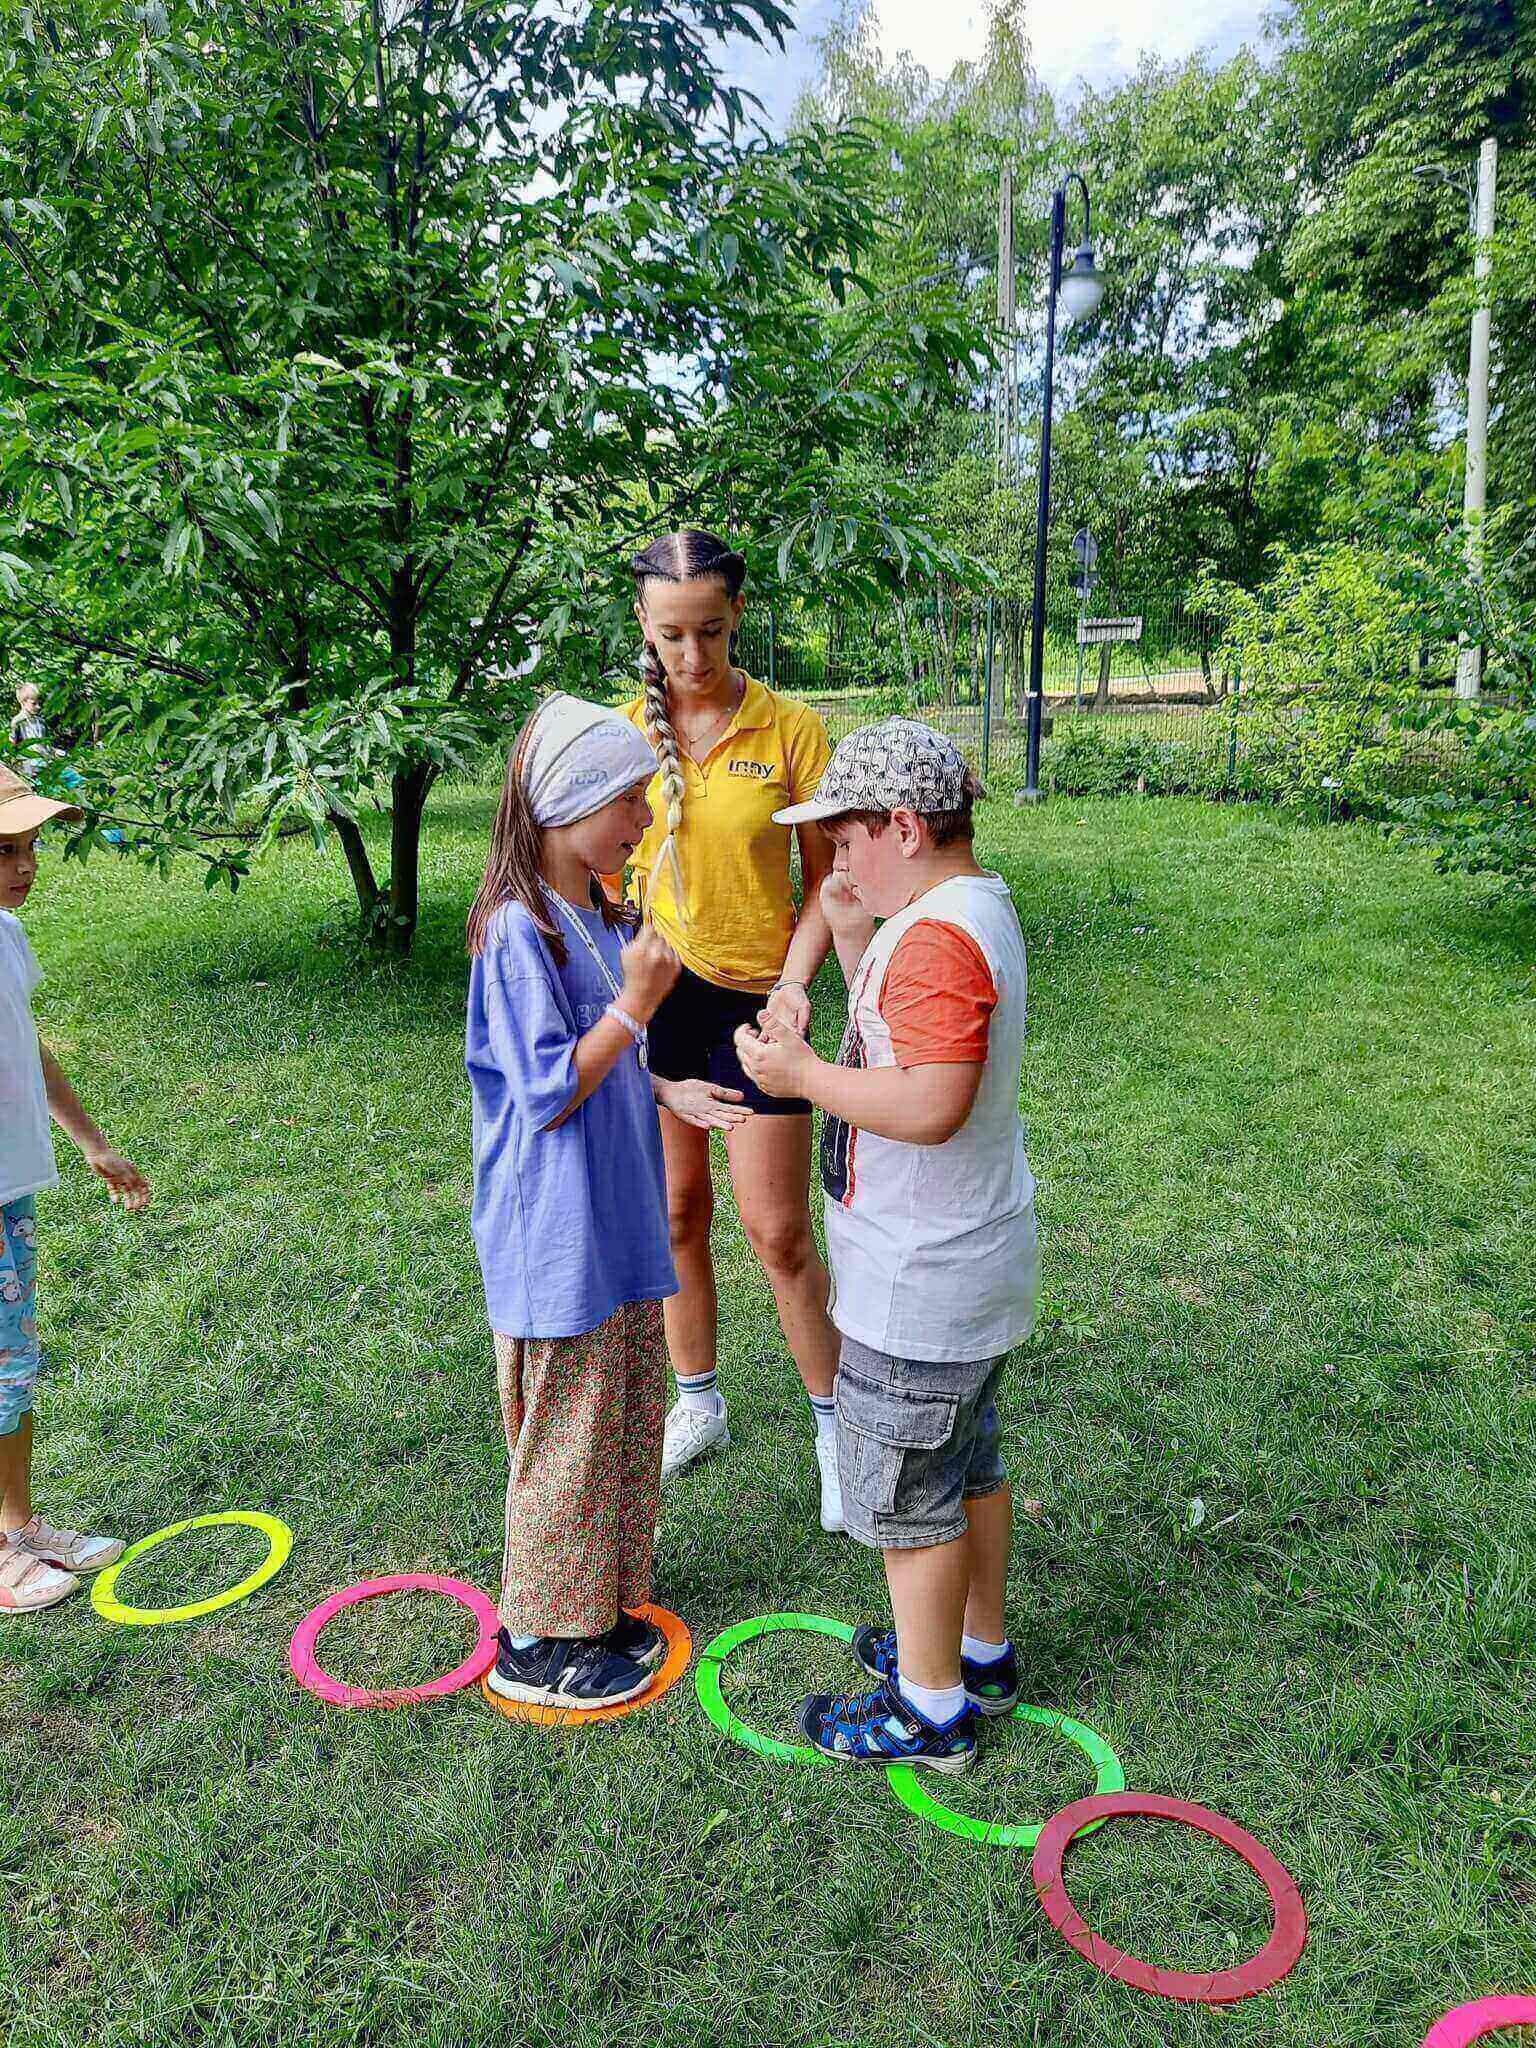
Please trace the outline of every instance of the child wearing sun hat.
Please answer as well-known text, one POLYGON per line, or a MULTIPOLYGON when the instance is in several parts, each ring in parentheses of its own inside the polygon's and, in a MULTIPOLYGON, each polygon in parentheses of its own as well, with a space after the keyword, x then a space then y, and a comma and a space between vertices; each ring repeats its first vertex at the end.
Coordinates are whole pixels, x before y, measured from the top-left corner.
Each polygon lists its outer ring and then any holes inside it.
POLYGON ((116 1153, 84 1109, 55 1059, 39 1039, 30 1004, 43 975, 17 915, 38 878, 38 836, 51 821, 80 819, 76 808, 42 797, 20 776, 0 765, 0 1616, 50 1608, 78 1589, 81 1576, 115 1562, 124 1547, 116 1540, 53 1526, 34 1510, 31 1495, 34 1393, 41 1364, 36 1308, 36 1194, 58 1185, 49 1124, 56 1121, 126 1209, 139 1210, 150 1200, 149 1185, 137 1167, 116 1153))

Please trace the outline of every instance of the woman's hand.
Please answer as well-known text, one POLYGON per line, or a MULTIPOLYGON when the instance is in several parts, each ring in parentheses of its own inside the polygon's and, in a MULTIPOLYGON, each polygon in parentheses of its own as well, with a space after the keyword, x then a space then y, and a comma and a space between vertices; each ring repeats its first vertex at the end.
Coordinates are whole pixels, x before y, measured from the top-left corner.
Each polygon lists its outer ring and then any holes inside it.
POLYGON ((677 982, 681 969, 680 959, 670 945, 651 926, 643 926, 623 948, 621 954, 622 984, 619 1001, 621 1005, 638 1023, 648 1024, 661 1002, 677 982))
POLYGON ((821 909, 834 936, 860 931, 872 921, 847 875, 834 869, 823 882, 819 894, 821 909))
POLYGON ((748 1025, 739 1026, 734 1041, 745 1074, 765 1093, 782 1099, 806 1095, 805 1080, 817 1062, 816 1055, 803 1037, 785 1032, 776 1022, 771 1022, 761 1034, 748 1025))
POLYGON ((750 1120, 755 1112, 744 1106, 743 1093, 700 1079, 669 1081, 657 1077, 652 1081, 656 1100, 681 1122, 696 1128, 730 1130, 750 1120))
POLYGON ((777 985, 768 995, 758 1020, 760 1026, 772 1019, 799 1036, 808 1036, 812 1018, 812 1007, 809 995, 803 984, 796 982, 785 982, 777 985))

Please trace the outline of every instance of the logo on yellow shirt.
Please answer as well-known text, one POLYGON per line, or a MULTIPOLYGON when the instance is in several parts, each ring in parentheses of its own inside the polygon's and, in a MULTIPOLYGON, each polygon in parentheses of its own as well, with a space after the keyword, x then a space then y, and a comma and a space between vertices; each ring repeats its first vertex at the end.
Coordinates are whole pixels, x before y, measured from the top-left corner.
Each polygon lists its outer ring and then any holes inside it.
POLYGON ((754 760, 737 758, 730 761, 728 765, 728 771, 731 775, 763 780, 770 780, 776 772, 772 764, 754 760))

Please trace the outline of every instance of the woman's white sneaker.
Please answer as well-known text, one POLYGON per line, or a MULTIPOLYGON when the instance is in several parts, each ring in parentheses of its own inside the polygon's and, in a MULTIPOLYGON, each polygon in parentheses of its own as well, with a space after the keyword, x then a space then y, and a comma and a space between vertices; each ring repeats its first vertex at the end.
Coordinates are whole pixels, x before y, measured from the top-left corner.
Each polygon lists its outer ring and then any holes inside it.
POLYGON ((820 1523, 824 1532, 843 1533, 846 1527, 844 1516, 835 1439, 818 1435, 815 1447, 820 1479, 820 1523))
POLYGON ((687 1407, 680 1399, 670 1410, 665 1422, 661 1476, 665 1482, 714 1447, 730 1445, 727 1410, 723 1397, 718 1397, 718 1405, 714 1412, 687 1407))

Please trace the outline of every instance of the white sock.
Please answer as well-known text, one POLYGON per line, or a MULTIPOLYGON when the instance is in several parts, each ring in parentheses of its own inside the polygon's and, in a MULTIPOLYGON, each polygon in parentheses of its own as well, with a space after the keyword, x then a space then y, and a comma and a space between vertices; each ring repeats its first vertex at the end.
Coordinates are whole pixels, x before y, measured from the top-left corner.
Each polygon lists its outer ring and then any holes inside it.
POLYGON ((680 1405, 687 1411, 713 1416, 719 1414, 724 1402, 717 1389, 717 1375, 713 1370, 703 1374, 687 1377, 678 1376, 677 1383, 680 1405))
POLYGON ((1006 1655, 1009 1645, 1006 1637, 1002 1642, 994 1643, 966 1634, 962 1636, 962 1656, 972 1662, 984 1665, 999 1661, 1006 1655))
POLYGON ((818 1440, 836 1443, 836 1416, 835 1401, 830 1397, 824 1400, 819 1397, 810 1396, 809 1401, 813 1414, 818 1440))
POLYGON ((967 1704, 964 1683, 958 1683, 948 1688, 931 1688, 919 1685, 898 1673, 898 1688, 901 1695, 917 1712, 936 1725, 943 1726, 953 1720, 967 1704))

